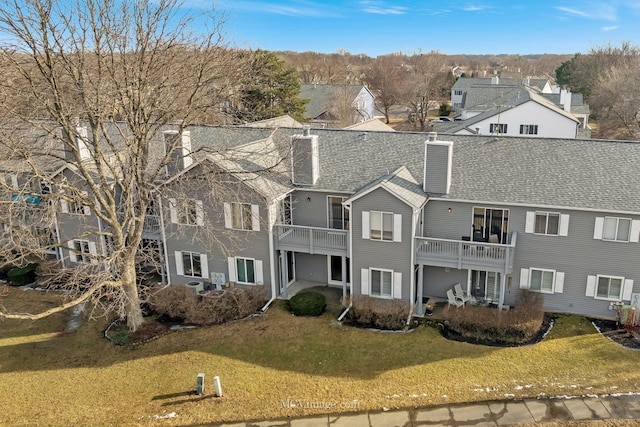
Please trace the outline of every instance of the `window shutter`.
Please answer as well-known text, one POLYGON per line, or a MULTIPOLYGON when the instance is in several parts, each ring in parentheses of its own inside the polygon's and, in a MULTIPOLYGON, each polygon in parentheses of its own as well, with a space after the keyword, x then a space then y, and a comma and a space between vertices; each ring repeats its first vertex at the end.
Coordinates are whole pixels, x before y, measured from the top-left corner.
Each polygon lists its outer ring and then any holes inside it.
POLYGON ((402 273, 400 272, 394 272, 393 283, 392 297, 395 299, 402 299, 402 273))
POLYGON ((92 256, 91 259, 91 263, 93 264, 97 264, 98 262, 97 257, 96 259, 97 253, 97 247, 95 242, 91 241, 88 243, 89 251, 90 255, 92 256))
POLYGON ((255 231, 260 231, 260 222, 259 205, 253 205, 252 203, 251 207, 252 223, 252 230, 255 231))
POLYGON ((560 216, 559 233, 558 231, 559 236, 568 236, 569 220, 570 215, 568 214, 561 214, 560 216))
POLYGON ((256 284, 264 284, 263 269, 263 264, 262 260, 255 260, 254 262, 254 266, 255 280, 256 284))
POLYGON ((587 278, 586 293, 585 295, 590 297, 594 297, 595 296, 595 292, 597 277, 592 275, 588 275, 587 278))
POLYGON ((535 212, 531 211, 527 211, 526 214, 525 229, 525 233, 532 233, 534 232, 535 220, 535 212))
POLYGON ((368 295, 370 294, 369 281, 369 270, 364 268, 362 269, 361 270, 361 294, 364 295, 368 295))
POLYGON ((525 268, 522 268, 521 271, 519 288, 521 289, 525 289, 529 288, 529 269, 525 268))
POLYGON ((68 248, 69 247, 70 259, 71 262, 76 263, 77 261, 77 255, 75 252, 75 250, 74 241, 71 241, 67 242, 67 244, 68 248))
POLYGON ((225 228, 230 229, 232 228, 232 221, 231 206, 230 204, 225 202, 223 205, 224 217, 225 228))
POLYGON ((401 242, 402 240, 402 215, 400 214, 394 214, 393 217, 393 241, 396 242, 401 242))
POLYGON ((200 256, 201 273, 201 277, 207 279, 209 276, 209 274, 208 259, 206 254, 201 253, 200 256))
POLYGON ((554 293, 563 293, 564 279, 565 273, 563 272, 556 272, 555 275, 554 293))
POLYGON ((368 211, 362 211, 362 238, 365 239, 370 239, 370 212, 368 211))
POLYGON ((199 227, 204 225, 204 219, 203 204, 202 200, 196 200, 196 223, 199 227))
POLYGON ((640 220, 632 220, 631 225, 630 238, 630 242, 638 243, 640 240, 640 220))
POLYGON ((605 217, 596 217, 595 220, 594 233, 593 238, 595 239, 602 240, 603 236, 604 218, 605 217))
POLYGON ((61 208, 62 213, 69 213, 69 210, 68 203, 66 200, 62 199, 60 200, 61 208))
POLYGON ((192 146, 190 136, 190 131, 183 131, 181 136, 182 154, 183 169, 187 168, 193 164, 193 159, 191 155, 192 146))
POLYGON ((622 300, 626 301, 630 301, 631 299, 633 288, 633 282, 635 282, 631 279, 625 279, 624 282, 622 296, 622 300))
POLYGON ((170 219, 171 223, 176 224, 178 223, 176 201, 174 198, 170 198, 169 201, 170 215, 170 219))
POLYGON ((235 257, 228 257, 228 265, 229 281, 232 282, 236 282, 237 280, 236 264, 235 257))
POLYGON ((180 251, 174 251, 176 270, 176 274, 179 275, 183 276, 184 274, 184 270, 182 254, 180 251))

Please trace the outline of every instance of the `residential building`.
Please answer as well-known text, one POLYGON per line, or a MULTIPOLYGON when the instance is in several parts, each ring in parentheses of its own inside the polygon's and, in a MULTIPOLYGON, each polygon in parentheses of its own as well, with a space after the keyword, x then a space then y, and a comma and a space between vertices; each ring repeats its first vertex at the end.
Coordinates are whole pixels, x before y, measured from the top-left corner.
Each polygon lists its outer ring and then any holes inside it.
MULTIPOLYGON (((640 251, 640 177, 637 173, 640 143, 630 142, 500 135, 438 135, 431 133, 357 131, 307 128, 189 127, 188 134, 192 148, 209 147, 207 154, 193 155, 192 163, 168 178, 159 197, 156 239, 162 259, 164 280, 175 286, 198 280, 209 288, 232 282, 239 286, 265 285, 269 298, 288 297, 295 281, 340 287, 346 297, 364 294, 377 298, 402 300, 411 306, 412 315, 423 315, 423 303, 429 298, 444 299, 448 290, 458 283, 476 298, 502 307, 516 305, 520 288, 543 293, 545 310, 613 319, 617 307, 631 302, 633 294, 640 293, 640 269, 636 261, 640 251), (224 176, 215 195, 197 182, 206 169, 224 176)), ((59 230, 87 220, 81 208, 60 218, 59 230)), ((66 263, 73 262, 72 251, 64 250, 58 255, 66 263)), ((93 251, 89 244, 73 248, 75 254, 93 251)))
POLYGON ((375 110, 374 96, 366 86, 360 85, 311 84, 301 84, 300 98, 310 100, 306 105, 305 116, 314 126, 325 127, 335 127, 335 124, 345 120, 351 124, 357 124, 374 118, 375 110))

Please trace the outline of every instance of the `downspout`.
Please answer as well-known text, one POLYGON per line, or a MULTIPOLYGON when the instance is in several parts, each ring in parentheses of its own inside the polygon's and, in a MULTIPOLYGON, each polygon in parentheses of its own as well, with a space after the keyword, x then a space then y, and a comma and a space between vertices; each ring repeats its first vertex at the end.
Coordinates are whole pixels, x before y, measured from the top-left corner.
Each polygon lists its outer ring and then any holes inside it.
POLYGON ((159 218, 163 251, 164 258, 165 262, 165 272, 167 283, 167 285, 171 285, 171 279, 169 262, 167 250, 167 245, 165 227, 163 211, 162 200, 161 196, 157 196, 158 203, 159 209, 159 218))
MULTIPOLYGON (((345 310, 341 313, 337 320, 341 322, 347 314, 353 305, 353 284, 354 280, 353 269, 353 265, 354 263, 352 255, 352 231, 353 227, 350 225, 348 232, 348 250, 350 262, 349 264, 350 274, 351 282, 350 280, 349 286, 350 290, 349 295, 349 304, 345 310)), ((343 205, 349 212, 349 218, 352 218, 351 205, 343 205)))
POLYGON ((66 267, 64 259, 64 255, 63 246, 60 237, 60 229, 57 216, 57 213, 54 209, 54 221, 56 234, 57 242, 59 246, 56 249, 56 260, 61 261, 63 266, 66 267))
POLYGON ((410 283, 410 310, 409 315, 406 322, 406 325, 409 326, 412 318, 415 307, 415 302, 417 297, 414 293, 416 284, 415 283, 415 248, 415 244, 416 226, 419 219, 420 211, 416 211, 415 208, 413 212, 411 235, 411 262, 409 271, 411 272, 410 283))
POLYGON ((275 208, 273 202, 268 208, 268 216, 269 260, 270 269, 271 291, 271 297, 267 303, 262 307, 261 312, 265 312, 277 297, 276 286, 275 270, 274 259, 275 252, 274 245, 273 226, 275 222, 275 208))

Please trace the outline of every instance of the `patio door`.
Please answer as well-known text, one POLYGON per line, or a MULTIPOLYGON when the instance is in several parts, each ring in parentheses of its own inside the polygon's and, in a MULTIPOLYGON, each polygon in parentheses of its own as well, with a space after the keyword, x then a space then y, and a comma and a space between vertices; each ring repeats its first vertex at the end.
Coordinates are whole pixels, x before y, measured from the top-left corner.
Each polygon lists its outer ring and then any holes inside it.
POLYGON ((344 273, 342 270, 342 261, 341 256, 334 256, 330 255, 328 258, 328 283, 336 285, 342 285, 342 278, 344 274, 346 278, 346 283, 349 284, 350 282, 350 260, 347 256, 346 261, 346 270, 344 273))
POLYGON ((471 276, 471 294, 478 299, 490 300, 494 302, 499 301, 500 291, 500 273, 495 272, 481 271, 473 270, 471 276))
MULTIPOLYGON (((494 235, 499 243, 507 244, 508 233, 509 209, 496 209, 480 207, 474 207, 473 214, 472 233, 475 236, 479 236, 485 241, 490 241, 490 237, 494 235)), ((475 241, 479 239, 475 237, 475 241)))

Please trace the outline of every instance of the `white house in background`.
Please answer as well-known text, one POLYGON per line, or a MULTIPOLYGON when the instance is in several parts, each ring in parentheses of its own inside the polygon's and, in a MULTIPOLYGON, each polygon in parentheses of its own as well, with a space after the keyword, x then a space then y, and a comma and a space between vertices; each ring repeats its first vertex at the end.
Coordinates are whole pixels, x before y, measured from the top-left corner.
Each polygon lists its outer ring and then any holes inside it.
MULTIPOLYGON (((536 137, 569 138, 577 138, 580 122, 575 116, 556 105, 532 89, 522 86, 505 86, 496 85, 480 88, 468 93, 471 104, 468 111, 464 110, 461 116, 462 120, 446 127, 446 133, 465 135, 473 134, 536 137)), ((445 131, 444 127, 437 126, 436 130, 445 131)))
POLYGON ((312 123, 319 123, 326 127, 339 120, 339 113, 340 105, 347 101, 350 104, 352 112, 352 123, 354 124, 363 122, 374 118, 375 112, 374 95, 365 85, 343 85, 321 84, 302 84, 300 87, 300 98, 309 100, 306 106, 305 115, 312 123))

